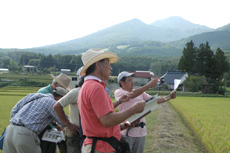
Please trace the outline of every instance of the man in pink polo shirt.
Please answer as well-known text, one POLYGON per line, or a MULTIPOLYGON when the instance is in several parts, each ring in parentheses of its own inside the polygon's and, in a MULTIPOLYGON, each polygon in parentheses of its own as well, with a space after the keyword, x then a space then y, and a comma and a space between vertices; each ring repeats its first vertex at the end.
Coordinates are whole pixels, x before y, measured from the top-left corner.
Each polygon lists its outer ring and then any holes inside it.
POLYGON ((109 138, 114 137, 120 141, 121 137, 119 124, 123 122, 135 113, 139 113, 143 111, 145 103, 144 101, 137 102, 137 103, 125 111, 116 113, 114 110, 114 106, 116 106, 124 102, 129 100, 129 96, 125 95, 120 98, 120 99, 113 103, 105 90, 106 85, 105 82, 109 79, 112 69, 110 64, 114 63, 118 61, 118 57, 113 53, 109 52, 105 52, 99 49, 90 49, 83 54, 82 59, 84 66, 80 74, 80 75, 85 76, 85 80, 83 85, 79 93, 78 102, 79 109, 81 118, 83 133, 86 137, 83 144, 82 149, 82 153, 90 153, 92 149, 96 153, 104 152, 106 153, 115 152, 115 150, 110 144, 106 142, 101 140, 97 140, 95 147, 92 148, 93 141, 92 137, 103 138, 109 138))
MULTIPOLYGON (((144 86, 134 90, 133 88, 134 86, 133 78, 134 74, 126 71, 122 71, 118 76, 118 82, 121 88, 117 89, 114 94, 116 100, 117 99, 118 99, 124 95, 131 93, 130 100, 118 106, 119 111, 124 111, 130 108, 134 105, 139 101, 147 100, 152 97, 152 96, 146 93, 145 91, 150 88, 155 87, 156 87, 159 80, 158 78, 155 78, 151 80, 148 84, 144 85, 144 86)), ((143 117, 140 121, 135 127, 121 131, 121 134, 125 136, 126 141, 129 143, 130 147, 131 153, 143 153, 144 151, 145 141, 147 133, 146 127, 145 124, 145 118, 143 117)), ((176 97, 176 93, 174 93, 168 100, 163 97, 158 98, 157 102, 158 104, 163 103, 171 99, 176 97)))

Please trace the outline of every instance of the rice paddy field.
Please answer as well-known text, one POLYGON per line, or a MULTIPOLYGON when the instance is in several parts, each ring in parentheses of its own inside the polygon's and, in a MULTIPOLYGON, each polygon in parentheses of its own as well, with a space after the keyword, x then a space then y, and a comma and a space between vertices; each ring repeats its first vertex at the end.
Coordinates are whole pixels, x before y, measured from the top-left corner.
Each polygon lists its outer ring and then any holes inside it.
MULTIPOLYGON (((223 153, 230 152, 230 119, 229 121, 230 113, 229 109, 230 107, 230 98, 226 98, 218 97, 219 98, 211 97, 188 97, 176 96, 178 97, 170 102, 175 109, 179 112, 184 121, 193 132, 199 139, 204 146, 209 152, 218 153, 223 153)), ((38 91, 39 87, 7 87, 3 88, 0 88, 0 133, 2 133, 9 123, 10 117, 10 112, 13 107, 19 100, 25 96, 30 93, 34 93, 38 91)), ((148 120, 148 124, 156 124, 149 121, 148 120)), ((65 109, 65 110, 68 115, 68 109, 65 109)), ((146 142, 148 145, 148 136, 146 142)), ((151 113, 153 115, 157 114, 151 113)))
POLYGON ((185 122, 200 140, 208 152, 219 153, 225 153, 230 152, 230 119, 229 121, 230 113, 229 109, 230 107, 230 99, 228 98, 193 97, 178 97, 170 103, 173 105, 173 106, 181 115, 185 122))

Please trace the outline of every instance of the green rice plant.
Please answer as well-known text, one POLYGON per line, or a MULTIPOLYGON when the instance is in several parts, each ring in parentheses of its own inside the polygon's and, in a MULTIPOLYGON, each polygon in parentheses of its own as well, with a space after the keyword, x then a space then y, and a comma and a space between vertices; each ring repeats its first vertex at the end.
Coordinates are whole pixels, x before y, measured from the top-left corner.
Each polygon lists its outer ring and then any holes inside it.
MULTIPOLYGON (((9 125, 10 118, 10 114, 12 109, 19 100, 20 100, 27 95, 31 93, 35 93, 38 91, 39 87, 24 87, 10 86, 8 87, 0 88, 0 134, 2 133, 5 128, 9 125)), ((67 115, 69 115, 69 107, 65 107, 65 109, 64 109, 67 115)), ((1 153, 2 153, 1 149, 0 152, 1 153)))
POLYGON ((7 87, 3 88, 0 88, 0 117, 1 115, 0 122, 0 134, 9 123, 10 117, 10 115, 11 111, 15 104, 21 99, 25 96, 29 94, 29 93, 33 93, 37 92, 39 88, 37 87, 7 87))
POLYGON ((229 98, 221 98, 199 97, 178 97, 170 103, 174 106, 174 107, 181 115, 184 119, 187 124, 194 132, 205 146, 209 152, 219 153, 223 152, 224 153, 230 151, 230 119, 229 121, 230 111, 229 112, 230 105, 229 98))

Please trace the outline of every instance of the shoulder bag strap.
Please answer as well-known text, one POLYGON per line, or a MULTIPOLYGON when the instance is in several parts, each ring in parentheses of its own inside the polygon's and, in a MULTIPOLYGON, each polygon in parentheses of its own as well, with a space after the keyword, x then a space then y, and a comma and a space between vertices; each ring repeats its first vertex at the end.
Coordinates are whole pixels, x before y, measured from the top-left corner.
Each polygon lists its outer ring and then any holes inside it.
POLYGON ((118 140, 114 137, 107 138, 95 137, 89 137, 87 138, 92 138, 93 140, 91 153, 94 153, 97 140, 101 140, 108 143, 109 143, 116 151, 119 145, 120 145, 120 141, 118 140))

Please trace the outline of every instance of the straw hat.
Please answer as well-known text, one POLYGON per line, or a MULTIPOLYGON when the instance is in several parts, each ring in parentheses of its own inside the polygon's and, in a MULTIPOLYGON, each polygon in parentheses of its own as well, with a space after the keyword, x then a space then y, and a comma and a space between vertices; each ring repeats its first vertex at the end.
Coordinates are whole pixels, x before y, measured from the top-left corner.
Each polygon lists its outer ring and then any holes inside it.
POLYGON ((81 58, 84 65, 84 66, 81 71, 80 75, 83 76, 85 75, 86 71, 90 66, 98 61, 100 61, 100 60, 108 58, 111 64, 112 63, 116 63, 118 60, 119 59, 117 55, 111 52, 104 52, 103 50, 99 49, 91 49, 89 50, 88 50, 84 53, 83 54, 81 58))
POLYGON ((50 75, 54 78, 52 79, 56 79, 54 80, 63 87, 67 89, 69 92, 72 88, 70 85, 71 78, 68 76, 62 73, 56 77, 52 74, 50 75))

